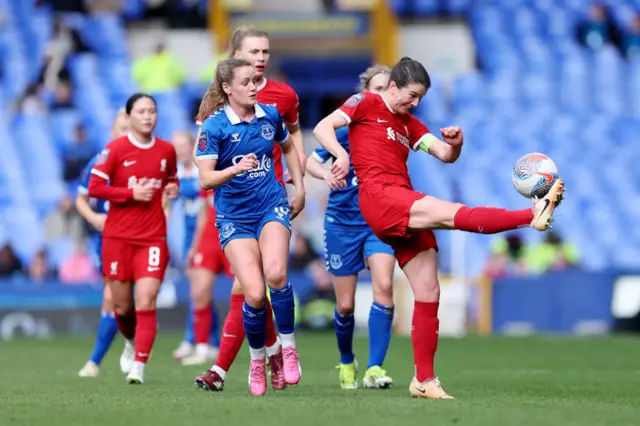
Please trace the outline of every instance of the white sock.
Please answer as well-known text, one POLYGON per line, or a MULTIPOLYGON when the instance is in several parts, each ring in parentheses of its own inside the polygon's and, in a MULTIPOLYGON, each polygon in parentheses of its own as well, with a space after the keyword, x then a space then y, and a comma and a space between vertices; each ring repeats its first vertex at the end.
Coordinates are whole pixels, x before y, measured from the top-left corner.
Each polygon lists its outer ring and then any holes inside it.
POLYGON ((276 341, 272 346, 267 346, 266 349, 267 356, 269 357, 273 356, 277 354, 280 348, 280 340, 278 337, 276 341))
POLYGON ((128 347, 135 348, 135 344, 134 340, 125 340, 125 345, 128 347))
POLYGON ((217 373, 220 377, 220 378, 224 380, 226 375, 226 371, 219 367, 214 365, 211 370, 217 373))
POLYGON ((138 361, 134 361, 132 365, 131 372, 136 371, 142 371, 143 373, 146 364, 142 362, 138 361))
POLYGON ((197 344, 196 345, 195 350, 196 354, 203 357, 207 357, 209 349, 209 345, 206 343, 203 344, 201 343, 197 344))
POLYGON ((282 344, 283 349, 291 347, 295 348, 296 347, 294 333, 286 334, 280 333, 280 337, 282 344))
POLYGON ((250 347, 250 352, 251 360, 264 360, 265 358, 265 347, 259 348, 260 349, 255 349, 250 347))

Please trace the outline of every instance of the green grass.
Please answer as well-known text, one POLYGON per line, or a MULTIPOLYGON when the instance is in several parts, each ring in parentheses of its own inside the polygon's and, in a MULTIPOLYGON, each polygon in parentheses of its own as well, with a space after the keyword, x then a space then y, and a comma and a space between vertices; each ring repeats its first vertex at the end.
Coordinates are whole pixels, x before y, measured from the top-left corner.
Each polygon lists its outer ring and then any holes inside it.
MULTIPOLYGON (((20 340, 0 344, 0 425, 92 426, 161 425, 328 425, 332 426, 407 425, 554 425, 640 425, 640 340, 633 337, 618 337, 574 339, 557 337, 441 339, 437 359, 437 371, 447 391, 456 397, 456 401, 433 401, 412 399, 406 390, 414 370, 409 339, 394 338, 385 367, 397 384, 393 390, 342 391, 337 384, 337 355, 333 335, 307 333, 298 337, 303 373, 301 384, 278 393, 269 390, 264 398, 250 397, 247 386, 248 360, 246 346, 228 376, 225 391, 221 393, 207 393, 195 390, 191 382, 201 368, 184 368, 171 359, 171 351, 180 336, 163 334, 159 337, 142 386, 128 386, 118 368, 120 340, 104 362, 101 377, 97 379, 80 379, 76 374, 90 352, 91 338, 34 341, 20 340)), ((355 345, 362 367, 366 365, 367 342, 359 338, 355 345)))

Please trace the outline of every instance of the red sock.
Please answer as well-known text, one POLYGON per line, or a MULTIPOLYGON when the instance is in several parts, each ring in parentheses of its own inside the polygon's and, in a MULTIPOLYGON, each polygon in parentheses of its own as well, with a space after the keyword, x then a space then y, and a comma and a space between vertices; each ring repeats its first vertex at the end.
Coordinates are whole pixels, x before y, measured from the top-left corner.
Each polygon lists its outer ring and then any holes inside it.
POLYGON ((439 304, 438 302, 433 303, 419 302, 414 302, 414 310, 412 322, 412 331, 411 335, 414 353, 414 361, 416 369, 416 377, 419 382, 435 377, 434 368, 434 359, 437 348, 438 340, 438 333, 439 321, 437 316, 439 304))
POLYGON ((532 209, 518 210, 507 210, 499 208, 483 207, 470 208, 463 205, 454 217, 454 224, 456 229, 475 233, 490 234, 511 230, 528 225, 532 222, 534 215, 532 209))
POLYGON ((137 310, 136 313, 137 321, 135 337, 135 361, 146 363, 151 352, 157 333, 157 328, 156 309, 147 309, 145 310, 137 310))
POLYGON ((235 359, 243 343, 245 337, 245 333, 243 325, 242 307, 245 300, 244 295, 231 295, 230 308, 223 326, 223 332, 220 344, 219 353, 215 365, 227 372, 235 359))
POLYGON ((266 333, 265 346, 269 347, 273 346, 277 341, 277 334, 274 323, 273 316, 273 312, 272 307, 268 299, 266 301, 266 333))
POLYGON ((195 309, 193 314, 194 340, 196 344, 208 344, 212 325, 212 312, 211 305, 207 305, 206 307, 195 309))
POLYGON ((123 337, 128 340, 133 340, 135 335, 136 329, 136 317, 135 312, 132 311, 124 315, 120 315, 114 311, 115 316, 118 328, 123 337))

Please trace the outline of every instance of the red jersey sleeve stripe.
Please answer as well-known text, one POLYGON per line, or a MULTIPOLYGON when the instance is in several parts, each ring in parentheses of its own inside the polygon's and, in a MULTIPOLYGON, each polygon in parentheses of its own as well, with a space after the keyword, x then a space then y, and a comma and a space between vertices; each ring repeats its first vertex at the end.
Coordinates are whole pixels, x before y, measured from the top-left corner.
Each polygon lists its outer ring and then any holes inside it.
POLYGON ((91 171, 91 173, 104 179, 108 181, 110 180, 110 177, 106 174, 105 173, 94 168, 91 171))
POLYGON ((350 116, 347 113, 340 109, 336 110, 336 112, 340 114, 346 120, 348 124, 352 121, 350 116))

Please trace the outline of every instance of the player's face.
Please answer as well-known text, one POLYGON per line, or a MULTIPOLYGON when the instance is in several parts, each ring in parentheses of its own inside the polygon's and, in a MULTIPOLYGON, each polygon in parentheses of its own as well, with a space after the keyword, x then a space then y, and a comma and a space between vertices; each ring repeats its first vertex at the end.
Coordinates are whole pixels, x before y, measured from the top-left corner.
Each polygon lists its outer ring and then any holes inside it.
POLYGON ((389 73, 379 73, 374 76, 370 79, 369 84, 366 90, 372 93, 382 93, 387 87, 389 83, 389 73))
POLYGON ((417 107, 420 101, 427 91, 424 85, 416 83, 412 83, 402 88, 397 87, 394 82, 391 82, 388 90, 392 94, 390 101, 391 106, 397 113, 404 114, 408 113, 413 108, 417 107))
POLYGON ((150 98, 144 97, 136 101, 131 111, 129 118, 129 123, 132 129, 144 135, 150 135, 153 131, 156 125, 157 119, 157 112, 155 103, 150 98))
POLYGON ((184 164, 192 162, 193 150, 193 144, 191 139, 189 136, 182 133, 177 133, 173 138, 173 143, 176 150, 177 158, 178 161, 184 164))
POLYGON ((242 107, 251 107, 255 105, 257 100, 256 79, 256 73, 254 67, 244 66, 235 69, 231 83, 228 87, 227 92, 229 96, 230 100, 232 100, 238 105, 242 107))
POLYGON ((127 134, 129 130, 129 124, 128 120, 124 114, 121 114, 117 116, 112 129, 112 139, 117 139, 127 134))
POLYGON ((263 78, 270 56, 270 48, 269 39, 266 37, 248 37, 243 40, 241 49, 235 52, 236 57, 247 60, 255 67, 256 79, 259 80, 263 78))

